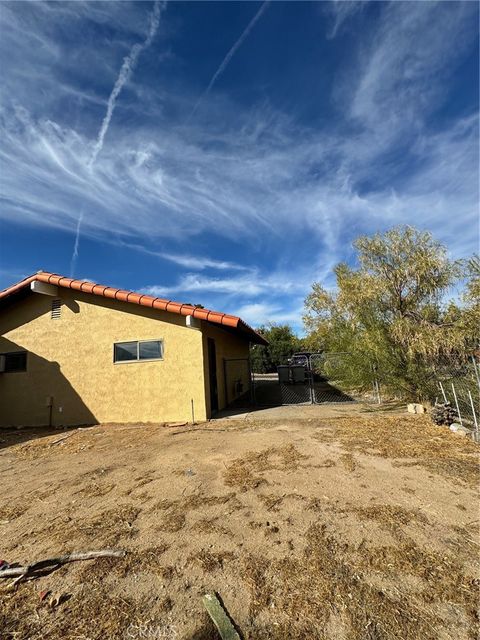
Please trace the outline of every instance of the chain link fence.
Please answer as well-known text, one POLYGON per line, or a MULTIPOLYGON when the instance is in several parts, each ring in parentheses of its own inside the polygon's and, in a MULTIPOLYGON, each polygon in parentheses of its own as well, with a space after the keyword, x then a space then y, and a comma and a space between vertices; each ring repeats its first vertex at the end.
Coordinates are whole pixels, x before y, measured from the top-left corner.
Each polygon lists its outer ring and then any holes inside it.
MULTIPOLYGON (((381 403, 380 390, 375 367, 367 365, 368 374, 366 381, 364 371, 360 376, 355 359, 349 352, 324 352, 311 354, 309 360, 312 379, 312 387, 313 399, 314 403, 360 401, 370 403, 381 403)), ((365 368, 365 362, 362 362, 362 368, 365 368)))
POLYGON ((341 353, 332 354, 314 353, 312 354, 297 354, 277 367, 277 372, 263 374, 252 373, 251 394, 240 393, 247 387, 244 381, 245 373, 240 376, 240 370, 244 372, 249 368, 245 361, 225 360, 225 375, 226 405, 238 407, 252 405, 263 407, 287 405, 294 405, 353 402, 357 400, 377 402, 377 394, 369 393, 352 385, 343 373, 346 361, 350 358, 349 354, 341 353))
MULTIPOLYGON (((385 400, 394 400, 415 402, 415 397, 409 397, 408 391, 390 374, 387 363, 380 366, 346 352, 324 353, 296 354, 277 367, 277 372, 262 374, 251 372, 249 359, 235 359, 225 360, 225 378, 224 382, 226 406, 254 406, 265 407, 272 406, 356 402, 381 404, 385 400)), ((420 379, 424 397, 432 404, 448 402, 457 412, 460 424, 472 430, 478 439, 480 415, 480 360, 478 355, 466 356, 451 354, 416 363, 415 375, 420 379)))
POLYGON ((477 441, 479 440, 480 402, 480 362, 478 356, 463 357, 455 355, 449 355, 438 358, 433 367, 435 379, 438 386, 435 401, 449 403, 456 411, 459 423, 473 430, 477 441))

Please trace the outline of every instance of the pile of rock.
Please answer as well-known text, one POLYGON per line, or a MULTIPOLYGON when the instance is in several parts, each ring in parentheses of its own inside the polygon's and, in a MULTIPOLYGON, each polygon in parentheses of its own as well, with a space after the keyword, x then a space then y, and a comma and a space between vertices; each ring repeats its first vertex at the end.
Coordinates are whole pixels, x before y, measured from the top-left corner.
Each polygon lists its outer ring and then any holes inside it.
POLYGON ((449 402, 442 403, 437 403, 433 408, 431 412, 431 417, 433 422, 438 425, 450 425, 457 422, 458 418, 458 414, 454 407, 453 408, 449 402))

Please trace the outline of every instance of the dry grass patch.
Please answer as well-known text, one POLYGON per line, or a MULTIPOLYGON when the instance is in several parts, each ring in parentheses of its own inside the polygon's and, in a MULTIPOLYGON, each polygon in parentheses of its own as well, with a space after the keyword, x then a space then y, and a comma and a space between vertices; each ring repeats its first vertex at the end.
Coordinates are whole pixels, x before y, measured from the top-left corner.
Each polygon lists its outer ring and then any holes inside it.
POLYGON ((198 565, 207 574, 224 569, 224 563, 233 561, 236 557, 234 553, 230 551, 221 551, 215 553, 203 550, 189 557, 189 561, 198 565))
POLYGON ((236 498, 234 492, 220 496, 208 496, 204 494, 195 494, 174 500, 165 499, 157 502, 149 511, 154 512, 159 510, 165 511, 158 529, 164 531, 171 533, 177 532, 184 528, 186 524, 186 518, 189 511, 194 511, 200 509, 204 510, 219 505, 223 505, 230 503, 229 507, 235 510, 243 507, 236 498))
POLYGON ((331 419, 330 425, 333 431, 319 430, 312 437, 323 442, 339 441, 343 447, 368 455, 378 455, 382 457, 404 459, 394 464, 403 465, 421 466, 432 472, 477 487, 480 479, 479 458, 479 449, 471 440, 454 435, 446 429, 433 425, 427 416, 382 416, 371 418, 356 417, 331 419))
POLYGON ((147 549, 137 550, 129 550, 124 557, 120 558, 105 557, 96 559, 94 562, 88 562, 83 566, 79 566, 81 582, 85 582, 99 580, 106 576, 126 577, 130 574, 147 571, 149 572, 158 573, 163 576, 165 569, 163 562, 163 556, 170 546, 166 544, 162 544, 147 549))
POLYGON ((9 522, 19 517, 25 513, 28 509, 28 505, 24 504, 8 504, 0 506, 0 522, 9 522))
POLYGON ((376 505, 368 507, 355 508, 354 512, 363 518, 375 521, 384 528, 391 531, 396 531, 402 526, 407 525, 413 522, 423 524, 427 524, 428 520, 426 516, 418 510, 410 509, 395 505, 376 505))
POLYGON ((233 461, 224 473, 224 480, 226 485, 237 487, 243 492, 257 488, 262 485, 268 484, 268 480, 259 474, 274 470, 287 471, 292 471, 298 469, 299 463, 308 457, 298 451, 292 443, 281 447, 270 447, 259 452, 249 452, 244 456, 233 461))
POLYGON ((94 540, 97 545, 104 544, 108 546, 113 546, 123 539, 129 539, 137 533, 134 524, 141 510, 128 504, 93 515, 86 519, 75 519, 65 514, 62 519, 58 518, 45 528, 38 532, 48 538, 50 542, 58 542, 58 548, 71 547, 73 542, 83 544, 94 540))
MULTIPOLYGON (((477 625, 478 581, 464 573, 464 568, 455 556, 438 554, 421 550, 412 540, 407 539, 390 546, 367 549, 363 544, 358 547, 339 542, 327 533, 325 526, 315 524, 306 532, 307 548, 301 557, 287 557, 269 562, 265 558, 250 556, 242 565, 241 576, 251 591, 252 638, 273 640, 317 638, 319 629, 329 629, 329 637, 336 637, 335 626, 337 620, 341 618, 344 628, 339 636, 354 640, 392 640, 402 638, 413 640, 438 640, 438 621, 434 611, 448 602, 458 619, 465 620, 473 639, 477 625), (417 576, 422 586, 419 592, 412 592, 403 580, 406 575, 417 576), (275 625, 262 631, 262 625, 256 622, 275 610, 275 625), (372 573, 382 575, 381 587, 371 579, 372 573)), ((404 522, 411 521, 410 514, 403 513, 404 522)))
POLYGON ((263 503, 269 512, 270 511, 277 512, 281 510, 279 508, 282 503, 284 499, 284 496, 280 496, 273 494, 259 494, 258 497, 263 503))
POLYGON ((218 523, 219 518, 203 518, 194 523, 191 528, 194 531, 205 534, 220 534, 228 536, 233 536, 232 532, 218 523))
POLYGON ((185 525, 186 521, 186 517, 184 513, 176 509, 172 509, 174 510, 170 510, 164 515, 160 524, 157 528, 162 531, 173 533, 180 531, 185 525))
POLYGON ((100 484, 94 481, 92 481, 85 486, 81 489, 75 492, 74 495, 78 495, 89 498, 92 497, 100 497, 108 494, 115 488, 115 484, 100 484))
POLYGON ((100 577, 81 586, 75 595, 55 609, 51 609, 48 605, 40 600, 34 584, 26 584, 16 591, 2 595, 2 607, 0 611, 0 626, 4 640, 62 640, 69 638, 96 640, 107 638, 125 638, 130 624, 149 619, 149 608, 152 602, 144 601, 137 602, 130 597, 113 595, 100 577))
POLYGON ((397 580, 399 575, 411 574, 421 579, 424 586, 421 596, 424 604, 449 603, 462 609, 470 622, 471 638, 475 637, 474 633, 478 626, 478 609, 480 580, 466 573, 463 564, 455 554, 442 554, 421 549, 412 539, 407 538, 391 546, 377 548, 374 552, 363 552, 360 559, 361 564, 365 569, 373 570, 397 580))
POLYGON ((340 460, 344 467, 346 469, 351 472, 355 471, 357 467, 357 465, 353 455, 351 453, 341 454, 340 460))
POLYGON ((431 628, 432 619, 416 603, 372 586, 358 568, 351 565, 348 546, 339 544, 334 538, 327 535, 324 527, 315 525, 307 533, 307 547, 302 556, 295 558, 289 556, 280 560, 268 561, 260 557, 249 557, 243 564, 241 576, 251 591, 251 615, 254 619, 268 611, 275 610, 275 626, 262 630, 262 625, 252 624, 252 636, 259 640, 278 640, 287 638, 294 640, 322 637, 318 632, 331 624, 333 619, 341 615, 345 620, 349 640, 410 638, 412 640, 436 640, 437 636, 431 628))

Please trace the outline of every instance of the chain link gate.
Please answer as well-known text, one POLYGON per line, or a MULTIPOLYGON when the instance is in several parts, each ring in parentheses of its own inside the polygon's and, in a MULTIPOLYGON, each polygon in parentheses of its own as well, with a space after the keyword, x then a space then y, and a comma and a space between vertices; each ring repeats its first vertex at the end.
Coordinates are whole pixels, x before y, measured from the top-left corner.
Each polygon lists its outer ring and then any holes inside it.
POLYGON ((314 404, 348 402, 353 402, 355 399, 352 390, 348 388, 345 378, 344 370, 346 361, 349 357, 349 353, 338 352, 336 353, 314 353, 310 355, 309 362, 312 384, 312 400, 314 404))
POLYGON ((277 372, 261 374, 251 372, 249 359, 224 359, 224 389, 225 405, 229 407, 267 407, 287 405, 298 405, 354 402, 360 400, 367 402, 378 400, 378 385, 373 387, 373 393, 360 392, 348 379, 347 371, 350 364, 350 353, 319 353, 297 354, 288 359, 285 364, 277 366, 277 372))
POLYGON ((304 404, 312 404, 310 372, 308 361, 308 356, 295 356, 287 364, 278 366, 276 373, 261 374, 253 373, 253 381, 254 403, 258 406, 274 406, 304 404))

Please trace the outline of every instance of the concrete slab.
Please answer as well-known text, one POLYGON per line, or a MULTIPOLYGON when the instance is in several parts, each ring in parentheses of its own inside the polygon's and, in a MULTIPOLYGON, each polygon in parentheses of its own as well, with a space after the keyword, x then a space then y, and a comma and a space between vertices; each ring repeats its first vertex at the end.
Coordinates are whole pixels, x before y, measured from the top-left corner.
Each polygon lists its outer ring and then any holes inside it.
MULTIPOLYGON (((368 405, 360 402, 341 402, 339 403, 332 403, 300 405, 288 405, 265 408, 237 408, 224 410, 216 414, 214 420, 222 420, 226 419, 237 420, 271 420, 294 419, 321 419, 384 411, 392 412, 391 408, 385 407, 368 405)), ((400 411, 396 410, 395 413, 405 413, 405 408, 400 411)))

